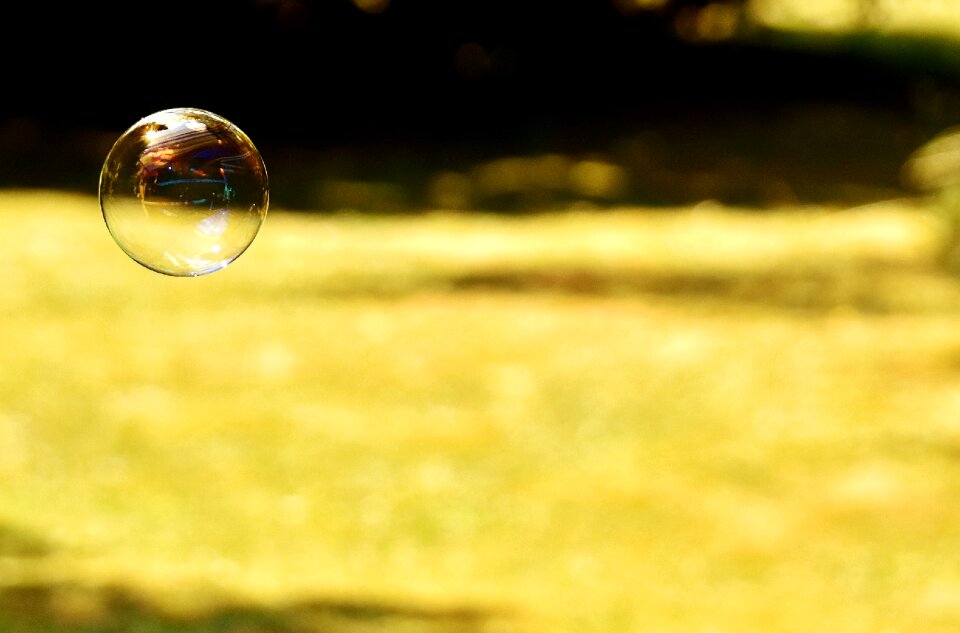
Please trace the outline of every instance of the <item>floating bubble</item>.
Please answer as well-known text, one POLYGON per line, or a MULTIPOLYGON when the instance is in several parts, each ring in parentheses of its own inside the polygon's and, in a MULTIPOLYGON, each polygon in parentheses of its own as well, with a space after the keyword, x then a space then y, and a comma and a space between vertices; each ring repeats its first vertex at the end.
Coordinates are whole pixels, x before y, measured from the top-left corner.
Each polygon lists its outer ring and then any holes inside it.
POLYGON ((261 157, 251 141, 239 128, 220 116, 200 109, 179 108, 160 111, 138 121, 117 140, 106 158, 100 177, 100 205, 107 228, 120 248, 136 261, 151 270, 173 276, 199 276, 222 269, 243 253, 255 238, 267 214, 269 198, 267 173, 261 157))

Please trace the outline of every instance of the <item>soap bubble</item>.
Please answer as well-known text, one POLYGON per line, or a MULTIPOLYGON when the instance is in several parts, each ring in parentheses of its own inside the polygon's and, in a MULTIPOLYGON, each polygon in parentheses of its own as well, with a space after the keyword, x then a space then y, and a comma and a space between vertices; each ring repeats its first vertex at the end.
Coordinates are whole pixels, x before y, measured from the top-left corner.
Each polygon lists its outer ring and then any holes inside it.
POLYGON ((199 276, 222 269, 244 252, 256 236, 267 213, 269 199, 267 174, 262 158, 250 140, 239 128, 220 116, 200 109, 179 108, 160 111, 138 121, 117 140, 106 158, 100 177, 100 205, 107 227, 117 244, 135 261, 156 272, 174 276, 199 276))

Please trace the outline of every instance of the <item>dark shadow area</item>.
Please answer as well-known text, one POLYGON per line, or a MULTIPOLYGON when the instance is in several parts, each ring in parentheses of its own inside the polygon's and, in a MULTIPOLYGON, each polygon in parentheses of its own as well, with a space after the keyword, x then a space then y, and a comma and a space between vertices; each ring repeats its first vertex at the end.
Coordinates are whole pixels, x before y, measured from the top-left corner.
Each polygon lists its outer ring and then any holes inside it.
POLYGON ((857 205, 901 192, 898 169, 912 150, 960 118, 960 45, 955 40, 869 30, 841 36, 768 31, 748 22, 741 1, 671 0, 659 11, 637 9, 647 3, 615 0, 529 1, 274 0, 175 2, 159 8, 150 3, 7 4, 0 11, 0 21, 21 36, 0 41, 0 54, 9 59, 0 111, 0 186, 65 188, 94 194, 102 161, 115 138, 138 119, 163 108, 189 106, 212 110, 235 122, 254 140, 268 164, 274 206, 319 211, 411 212, 429 208, 514 212, 560 205, 685 204, 710 198, 732 204, 769 205, 830 200, 857 205), (569 175, 492 190, 476 174, 498 158, 558 155, 574 163, 599 159, 623 171, 615 186, 581 186, 569 175), (716 40, 683 30, 722 5, 731 17, 731 30, 716 40), (465 178, 469 188, 443 196, 450 174, 465 178), (22 46, 24 40, 47 53, 37 56, 22 46))
POLYGON ((511 614, 468 606, 430 607, 371 601, 312 600, 271 608, 247 604, 232 603, 197 609, 188 614, 180 613, 131 590, 116 586, 96 587, 68 584, 35 584, 0 588, 0 629, 6 633, 361 633, 385 631, 402 631, 412 633, 469 633, 485 631, 495 622, 500 626, 497 630, 510 630, 511 614))
POLYGON ((54 551, 54 547, 44 539, 25 529, 5 524, 0 524, 0 558, 6 557, 13 558, 39 558, 49 555, 54 551))
POLYGON ((954 311, 960 308, 960 282, 947 272, 924 266, 870 262, 851 266, 833 266, 772 269, 749 272, 673 271, 630 269, 603 270, 555 267, 540 269, 493 269, 446 276, 440 275, 382 281, 378 279, 353 278, 338 280, 325 287, 302 288, 293 295, 313 294, 322 296, 399 298, 422 292, 486 292, 516 294, 548 294, 599 297, 654 297, 727 302, 805 312, 823 312, 847 307, 865 313, 916 313, 954 311))
MULTIPOLYGON (((183 592, 166 596, 155 596, 120 585, 93 586, 69 582, 6 584, 0 579, 0 630, 4 633, 373 633, 383 631, 402 631, 412 633, 467 633, 487 631, 492 624, 499 626, 498 630, 509 631, 515 615, 504 609, 465 605, 430 606, 423 604, 357 599, 309 599, 271 607, 224 598, 217 591, 210 594, 183 592)), ((4 524, 0 526, 0 561, 22 564, 53 554, 56 548, 44 539, 22 528, 4 524)))
POLYGON ((374 143, 317 151, 272 148, 264 151, 278 203, 297 209, 329 211, 348 210, 372 213, 418 212, 427 209, 521 213, 576 206, 599 209, 631 205, 670 206, 716 200, 726 204, 765 207, 796 204, 834 202, 853 205, 908 195, 900 174, 904 162, 928 136, 908 113, 894 109, 831 103, 788 103, 716 107, 707 112, 686 110, 563 121, 544 120, 518 131, 510 141, 469 142, 452 138, 445 144, 408 140, 383 147, 374 143))
MULTIPOLYGON (((272 207, 327 212, 346 210, 370 213, 414 213, 432 209, 523 213, 574 206, 599 209, 628 205, 671 206, 714 200, 727 204, 761 207, 810 203, 862 204, 909 194, 900 172, 909 156, 939 128, 922 126, 907 111, 851 104, 801 102, 711 109, 708 113, 686 110, 561 121, 546 119, 514 131, 512 139, 475 141, 454 137, 442 143, 423 139, 354 142, 326 147, 265 144, 260 147, 270 174, 272 207)), ((117 134, 53 126, 28 119, 0 121, 0 186, 60 188, 96 195, 99 169, 117 134)))
POLYGON ((653 295, 665 297, 716 299, 752 304, 759 304, 788 309, 822 311, 847 306, 866 312, 892 312, 902 308, 876 291, 875 282, 884 271, 859 271, 846 274, 825 270, 771 271, 741 274, 669 272, 622 272, 602 273, 572 270, 500 273, 483 273, 451 279, 452 287, 459 290, 489 290, 511 292, 551 292, 584 295, 653 295))

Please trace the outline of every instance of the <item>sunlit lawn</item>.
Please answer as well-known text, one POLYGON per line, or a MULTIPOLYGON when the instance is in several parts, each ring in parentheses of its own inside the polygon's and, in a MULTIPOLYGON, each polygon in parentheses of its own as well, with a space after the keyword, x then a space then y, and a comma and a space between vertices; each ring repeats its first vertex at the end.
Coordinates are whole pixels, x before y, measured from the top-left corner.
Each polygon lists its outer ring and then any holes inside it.
POLYGON ((844 31, 853 29, 874 28, 890 32, 911 32, 921 34, 939 34, 955 37, 960 33, 960 2, 956 0, 748 0, 749 13, 761 23, 769 26, 808 30, 844 31))
POLYGON ((274 624, 219 620, 203 631, 434 631, 431 613, 473 613, 449 630, 573 632, 956 631, 960 607, 960 285, 931 266, 938 224, 923 208, 903 201, 857 210, 792 209, 765 214, 708 207, 673 211, 568 212, 516 218, 430 214, 410 218, 271 214, 253 247, 228 269, 203 279, 174 279, 151 273, 126 258, 106 233, 94 198, 10 191, 0 195, 0 602, 0 629, 14 631, 179 631, 228 603, 280 614, 274 624), (283 620, 284 606, 307 601, 375 608, 373 617, 283 620), (131 625, 105 596, 105 587, 121 588, 151 606, 131 625), (18 601, 24 587, 48 588, 42 600, 18 601))

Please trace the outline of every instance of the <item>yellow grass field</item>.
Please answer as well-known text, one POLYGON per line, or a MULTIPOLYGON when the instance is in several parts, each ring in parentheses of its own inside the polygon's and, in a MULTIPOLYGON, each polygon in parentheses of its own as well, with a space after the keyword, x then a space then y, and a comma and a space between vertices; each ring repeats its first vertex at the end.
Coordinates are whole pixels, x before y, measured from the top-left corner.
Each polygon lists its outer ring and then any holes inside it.
POLYGON ((110 240, 94 198, 46 192, 6 191, 0 198, 0 628, 15 633, 103 633, 612 632, 954 632, 960 619, 960 283, 933 266, 939 227, 935 214, 918 202, 898 201, 849 210, 805 208, 762 213, 709 206, 669 211, 560 212, 515 218, 435 213, 412 217, 314 216, 273 211, 252 248, 224 271, 197 280, 162 277, 132 263, 110 240))

